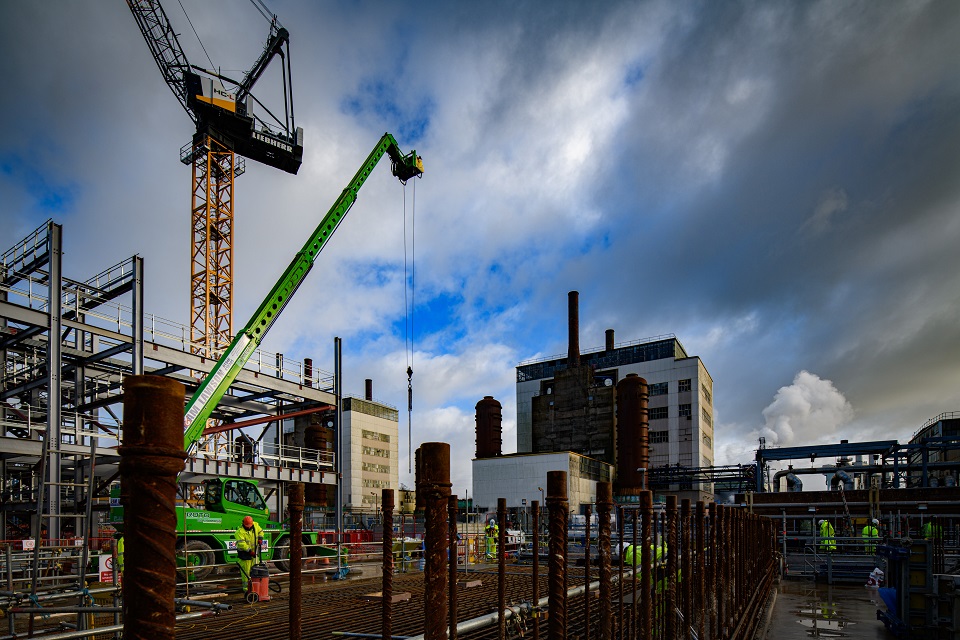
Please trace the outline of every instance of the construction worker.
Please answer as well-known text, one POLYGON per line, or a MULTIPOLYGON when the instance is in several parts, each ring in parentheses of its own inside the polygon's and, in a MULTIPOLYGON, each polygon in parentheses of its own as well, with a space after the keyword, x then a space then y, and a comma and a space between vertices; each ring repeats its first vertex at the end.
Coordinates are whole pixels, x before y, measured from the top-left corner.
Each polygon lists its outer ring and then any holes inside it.
POLYGON ((488 525, 485 529, 486 547, 486 553, 488 557, 493 558, 497 556, 497 544, 499 533, 499 528, 495 519, 491 519, 488 525))
POLYGON ((118 576, 122 576, 124 568, 124 539, 123 534, 118 532, 115 536, 116 564, 116 571, 118 576))
POLYGON ((263 530, 250 516, 245 516, 240 527, 234 533, 241 576, 242 588, 245 593, 248 588, 248 582, 251 570, 258 551, 263 540, 263 530))
POLYGON ((874 519, 862 528, 862 538, 864 542, 864 548, 866 553, 871 554, 876 554, 876 544, 879 537, 879 519, 874 519))
POLYGON ((834 552, 837 548, 835 536, 835 530, 832 524, 828 521, 822 518, 819 522, 819 538, 820 536, 819 547, 820 551, 828 553, 834 552))
MULTIPOLYGON (((667 553, 668 549, 665 541, 658 545, 650 544, 651 559, 653 562, 656 578, 654 578, 655 586, 657 593, 662 593, 667 587, 667 575, 665 574, 667 553)), ((631 566, 636 567, 641 561, 641 555, 630 543, 624 542, 621 545, 621 554, 624 566, 631 566)), ((680 580, 680 572, 678 568, 677 573, 677 580, 680 580)))
POLYGON ((932 541, 937 540, 943 540, 943 531, 938 521, 935 521, 935 518, 930 518, 923 526, 921 532, 924 539, 932 541))

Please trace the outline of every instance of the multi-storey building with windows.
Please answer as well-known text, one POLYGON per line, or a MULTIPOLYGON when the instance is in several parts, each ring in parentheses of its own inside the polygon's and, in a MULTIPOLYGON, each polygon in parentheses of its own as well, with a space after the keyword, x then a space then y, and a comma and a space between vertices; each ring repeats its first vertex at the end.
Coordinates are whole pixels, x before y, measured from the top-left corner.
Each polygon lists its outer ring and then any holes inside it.
MULTIPOLYGON (((616 435, 615 390, 617 382, 631 372, 647 380, 649 395, 648 412, 649 424, 650 470, 668 466, 690 468, 713 466, 713 381, 699 357, 689 355, 675 335, 670 335, 615 345, 612 330, 606 331, 606 347, 581 354, 572 328, 570 355, 524 362, 517 366, 517 445, 519 453, 569 450, 616 465, 616 435)), ((712 499, 712 488, 706 484, 689 483, 652 488, 694 499, 712 499)), ((573 327, 575 310, 570 309, 573 327)))
POLYGON ((379 504, 382 489, 387 488, 397 490, 399 486, 398 412, 396 408, 376 401, 347 396, 343 401, 343 411, 342 415, 344 456, 342 460, 343 488, 343 498, 346 509, 374 512, 379 504))

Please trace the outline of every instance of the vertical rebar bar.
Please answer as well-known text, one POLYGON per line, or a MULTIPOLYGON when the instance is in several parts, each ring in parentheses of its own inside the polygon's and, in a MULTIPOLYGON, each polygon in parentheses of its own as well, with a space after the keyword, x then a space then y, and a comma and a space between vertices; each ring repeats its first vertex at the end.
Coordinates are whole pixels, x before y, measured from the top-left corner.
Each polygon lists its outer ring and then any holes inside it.
POLYGON ((611 524, 610 517, 613 504, 612 491, 612 484, 608 482, 599 482, 597 486, 598 536, 598 551, 600 567, 599 571, 600 625, 599 636, 601 640, 612 640, 611 611, 611 547, 610 532, 611 524))
MULTIPOLYGON (((13 577, 12 554, 12 545, 8 542, 5 547, 6 576, 7 590, 12 593, 13 591, 13 577)), ((15 624, 13 615, 8 615, 8 628, 10 637, 15 635, 15 624)))
MULTIPOLYGON (((382 599, 381 622, 381 631, 383 640, 392 640, 392 606, 394 566, 393 537, 394 491, 390 489, 382 489, 381 500, 383 519, 382 562, 382 582, 381 595, 382 599)), ((404 557, 406 550, 402 529, 399 536, 400 542, 400 555, 404 557)))
POLYGON ((500 526, 498 527, 497 546, 498 579, 497 588, 498 626, 498 640, 505 640, 506 632, 506 621, 505 617, 506 601, 506 574, 505 570, 506 558, 505 544, 506 540, 506 498, 498 498, 497 509, 497 520, 500 526))
POLYGON ((624 508, 622 506, 617 509, 618 543, 620 547, 618 554, 618 577, 619 597, 618 601, 619 611, 617 618, 617 632, 618 640, 624 640, 625 631, 624 630, 627 613, 626 614, 624 603, 625 594, 624 577, 624 561, 625 523, 626 517, 624 508))
MULTIPOLYGON (((533 500, 532 505, 533 529, 532 533, 533 555, 532 580, 532 601, 535 607, 539 600, 539 570, 540 548, 540 510, 541 506, 539 500, 533 500)), ((539 626, 540 618, 539 611, 535 612, 533 631, 533 640, 539 640, 540 633, 539 626)))
POLYGON ((566 626, 567 620, 566 599, 567 527, 568 516, 567 485, 567 471, 547 471, 547 494, 546 499, 549 511, 549 570, 548 633, 550 640, 564 640, 566 636, 566 626))
POLYGON ((124 572, 124 637, 128 640, 174 640, 176 569, 176 518, 175 507, 177 474, 182 471, 186 455, 183 449, 183 419, 185 387, 177 381, 157 376, 131 376, 124 380, 123 425, 123 442, 120 448, 121 500, 124 510, 125 563, 124 572))
MULTIPOLYGON (((632 512, 631 528, 632 530, 632 538, 631 543, 633 552, 632 557, 633 557, 631 578, 631 600, 628 631, 628 637, 635 638, 637 633, 638 625, 637 580, 638 582, 637 566, 638 530, 638 512, 635 508, 632 512)), ((647 571, 647 564, 645 563, 641 565, 641 571, 647 571)))
POLYGON ((642 640, 648 640, 652 634, 653 609, 652 604, 652 571, 654 564, 651 557, 652 545, 651 534, 653 527, 653 496, 651 491, 645 490, 639 494, 639 500, 642 522, 641 557, 641 599, 640 628, 638 636, 642 640))
POLYGON ((590 591, 591 575, 591 526, 592 510, 590 505, 586 505, 585 533, 584 576, 585 600, 584 629, 584 636, 589 639, 591 636, 591 627, 590 623, 591 609, 591 595, 590 591))
POLYGON ((303 515, 305 504, 305 488, 303 483, 297 482, 288 485, 288 500, 290 535, 288 539, 290 564, 289 565, 289 589, 290 593, 288 618, 289 636, 290 640, 300 640, 302 636, 302 563, 303 547, 302 543, 303 515))
POLYGON ((426 545, 425 576, 425 610, 431 612, 425 619, 424 635, 426 640, 447 640, 448 611, 446 573, 446 564, 448 560, 447 537, 447 504, 451 489, 450 476, 450 445, 446 443, 431 442, 421 444, 419 493, 422 497, 425 510, 425 541, 426 545))
POLYGON ((719 593, 720 579, 718 568, 719 542, 719 534, 718 505, 712 501, 708 506, 709 510, 709 561, 708 582, 710 586, 710 614, 709 618, 710 624, 710 640, 715 640, 719 639, 718 624, 720 616, 720 597, 719 593))
POLYGON ((706 587, 708 579, 706 564, 705 507, 704 501, 698 501, 696 508, 696 559, 697 563, 696 600, 693 610, 697 612, 697 638, 705 639, 705 622, 707 614, 706 587))
POLYGON ((694 556, 691 526, 691 502, 689 498, 681 499, 680 526, 681 538, 680 547, 683 552, 681 560, 679 586, 681 591, 680 598, 682 625, 680 633, 680 637, 688 637, 693 627, 691 593, 691 585, 693 577, 692 560, 694 556))
POLYGON ((665 612, 665 632, 667 640, 676 640, 677 622, 677 591, 676 578, 678 566, 677 521, 677 507, 678 499, 676 495, 666 495, 666 517, 667 521, 666 536, 666 561, 667 571, 666 575, 665 612))
POLYGON ((718 505, 717 511, 718 529, 717 535, 718 541, 717 550, 718 600, 718 638, 727 638, 727 623, 729 612, 730 579, 729 575, 730 559, 730 532, 729 509, 724 505, 718 505))
POLYGON ((459 537, 458 530, 458 503, 456 495, 451 495, 448 499, 449 538, 450 552, 449 577, 449 640, 457 640, 458 600, 458 586, 457 582, 458 574, 458 541, 459 537))

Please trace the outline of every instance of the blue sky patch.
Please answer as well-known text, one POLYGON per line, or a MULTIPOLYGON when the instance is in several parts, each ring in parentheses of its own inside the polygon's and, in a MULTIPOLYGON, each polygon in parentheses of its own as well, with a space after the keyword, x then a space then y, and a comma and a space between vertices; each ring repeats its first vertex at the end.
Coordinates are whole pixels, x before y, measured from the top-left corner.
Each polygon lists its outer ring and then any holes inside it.
POLYGON ((55 184, 49 181, 49 174, 39 170, 17 154, 5 153, 0 156, 0 172, 27 194, 34 204, 34 210, 30 213, 38 213, 45 218, 58 216, 70 212, 74 207, 79 189, 76 185, 67 183, 55 184))

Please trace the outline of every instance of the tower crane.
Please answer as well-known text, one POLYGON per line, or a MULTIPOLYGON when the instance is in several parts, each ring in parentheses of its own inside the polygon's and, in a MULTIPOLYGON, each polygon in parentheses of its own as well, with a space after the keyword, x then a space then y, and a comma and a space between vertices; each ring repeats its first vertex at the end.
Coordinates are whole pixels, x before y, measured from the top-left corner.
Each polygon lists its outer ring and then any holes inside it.
POLYGON ((233 339, 233 264, 234 180, 245 171, 245 157, 295 175, 301 166, 303 151, 303 129, 295 126, 289 48, 289 33, 273 16, 263 52, 243 78, 238 80, 189 63, 173 27, 159 0, 127 0, 127 4, 166 83, 195 125, 195 135, 180 151, 181 163, 192 165, 190 324, 191 351, 215 360, 233 339), (283 115, 275 114, 253 96, 252 89, 275 57, 281 58, 283 89, 283 115))

